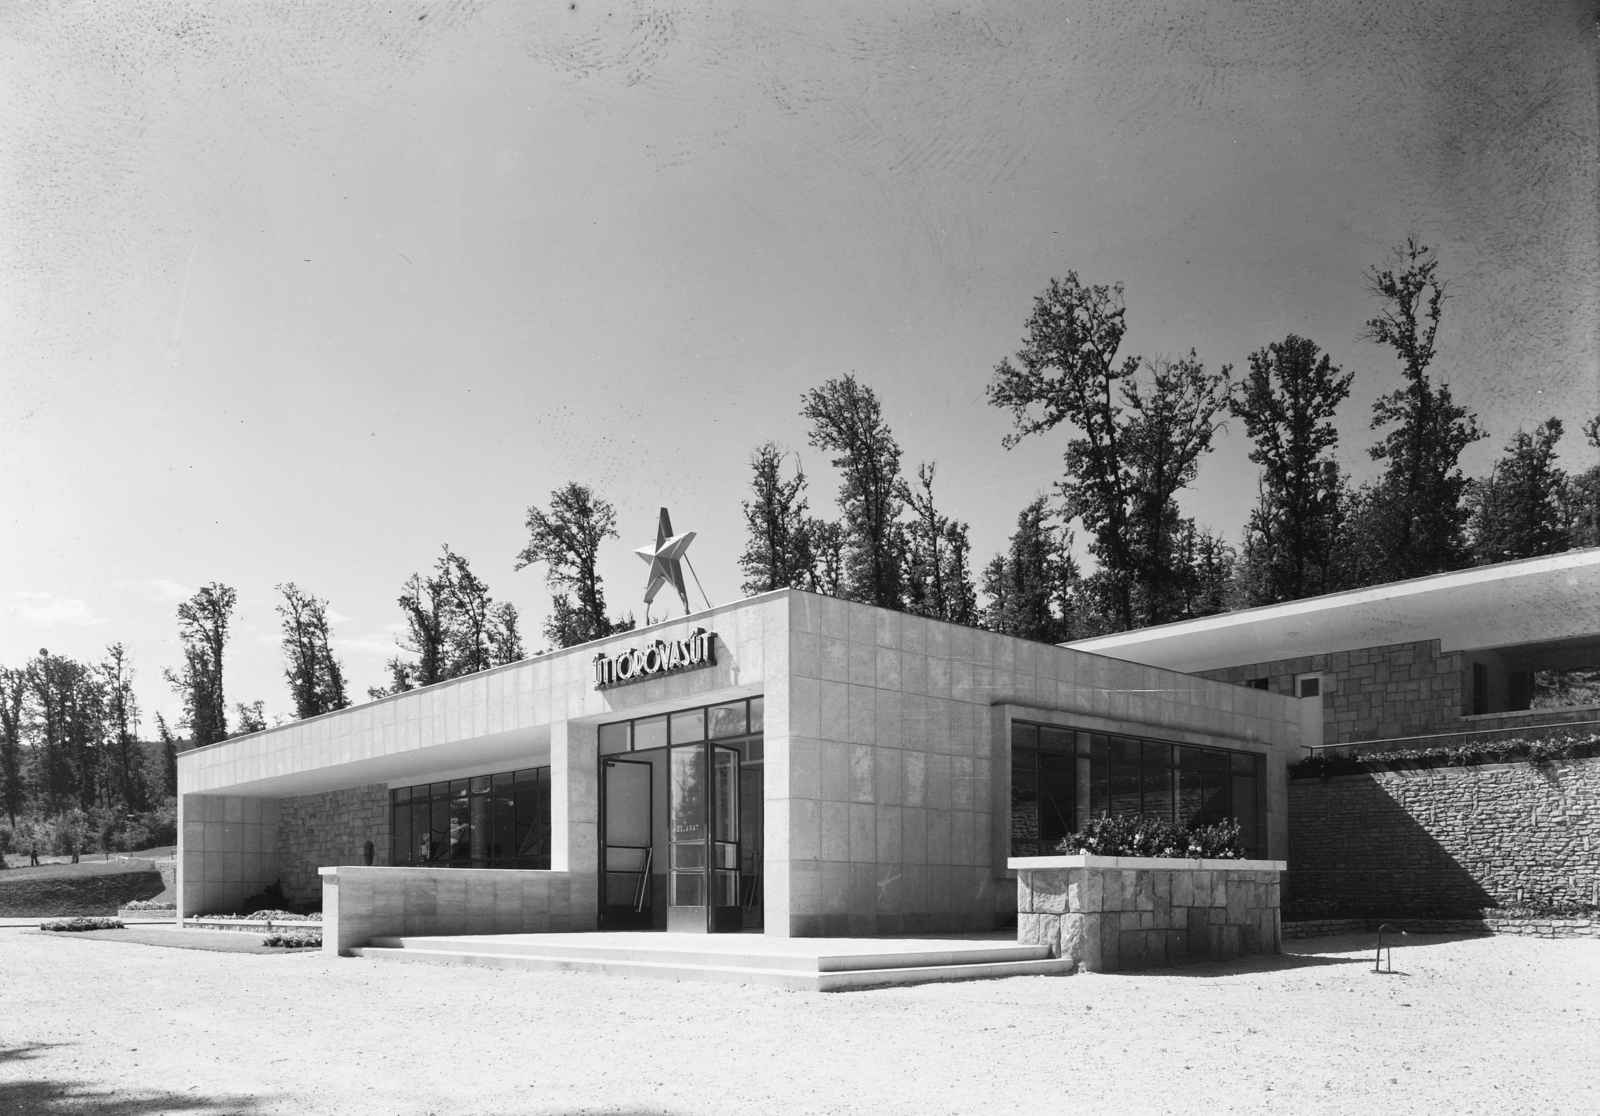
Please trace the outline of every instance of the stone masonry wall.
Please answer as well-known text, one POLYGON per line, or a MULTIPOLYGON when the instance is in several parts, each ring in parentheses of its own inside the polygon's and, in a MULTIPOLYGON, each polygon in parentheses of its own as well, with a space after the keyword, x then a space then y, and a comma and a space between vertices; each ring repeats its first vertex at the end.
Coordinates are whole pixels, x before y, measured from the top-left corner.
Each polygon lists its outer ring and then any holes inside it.
POLYGON ((1539 899, 1594 901, 1600 893, 1600 758, 1542 764, 1522 763, 1386 772, 1294 781, 1289 786, 1289 862, 1285 900, 1292 904, 1315 900, 1342 914, 1371 913, 1383 915, 1469 914, 1482 907, 1539 899))
POLYGON ((1438 640, 1432 640, 1288 659, 1198 672, 1199 676, 1241 684, 1266 676, 1269 691, 1294 696, 1296 675, 1318 672, 1337 677, 1333 693, 1323 695, 1325 743, 1368 740, 1428 732, 1456 722, 1469 711, 1470 675, 1463 652, 1440 653, 1438 640))
POLYGON ((282 889, 292 902, 321 906, 323 886, 317 870, 321 866, 363 865, 363 844, 370 839, 374 846, 374 866, 390 865, 390 814, 388 789, 384 783, 280 799, 278 834, 278 864, 282 889))
POLYGON ((1050 945, 1053 956, 1077 960, 1086 971, 1104 972, 1134 970, 1280 951, 1278 872, 1240 869, 1063 867, 1018 869, 1018 943, 1050 945))

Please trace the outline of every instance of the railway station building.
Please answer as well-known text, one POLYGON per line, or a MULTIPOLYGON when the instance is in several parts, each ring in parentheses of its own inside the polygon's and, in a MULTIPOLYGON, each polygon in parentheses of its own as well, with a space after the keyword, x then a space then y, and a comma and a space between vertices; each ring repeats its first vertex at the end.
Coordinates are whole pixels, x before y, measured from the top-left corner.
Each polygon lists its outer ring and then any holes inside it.
POLYGON ((1287 766, 1321 738, 1300 697, 785 589, 637 630, 180 754, 179 916, 230 911, 276 881, 294 901, 321 905, 342 949, 379 935, 605 930, 754 931, 781 937, 879 936, 993 929, 1015 922, 1017 887, 1007 857, 1048 854, 1091 815, 1159 814, 1183 823, 1237 818, 1248 856, 1281 861, 1286 853, 1287 766))

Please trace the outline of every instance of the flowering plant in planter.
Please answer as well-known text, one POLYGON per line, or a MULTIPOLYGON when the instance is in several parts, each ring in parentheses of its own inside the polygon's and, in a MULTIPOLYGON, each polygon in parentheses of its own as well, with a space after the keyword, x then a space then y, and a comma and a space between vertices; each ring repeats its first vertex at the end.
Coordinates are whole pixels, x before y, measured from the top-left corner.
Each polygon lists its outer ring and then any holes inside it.
POLYGON ((1241 859, 1245 855, 1240 840, 1240 826, 1232 820, 1189 828, 1179 826, 1166 819, 1152 816, 1112 816, 1104 814, 1090 819, 1080 832, 1069 834, 1059 844, 1057 851, 1066 854, 1084 853, 1105 856, 1229 859, 1241 859))

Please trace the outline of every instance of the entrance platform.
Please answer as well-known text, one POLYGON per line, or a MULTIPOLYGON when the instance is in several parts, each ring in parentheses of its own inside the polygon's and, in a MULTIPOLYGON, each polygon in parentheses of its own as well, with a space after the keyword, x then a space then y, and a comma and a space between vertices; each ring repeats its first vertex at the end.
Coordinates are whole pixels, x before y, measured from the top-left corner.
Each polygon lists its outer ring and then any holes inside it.
POLYGON ((350 952, 355 956, 380 960, 478 965, 488 967, 585 972, 617 976, 761 984, 802 991, 835 991, 1024 975, 1064 975, 1075 970, 1075 961, 1050 958, 1048 946, 1017 944, 1011 933, 930 938, 774 938, 755 933, 710 935, 654 932, 592 932, 494 935, 380 937, 350 952))

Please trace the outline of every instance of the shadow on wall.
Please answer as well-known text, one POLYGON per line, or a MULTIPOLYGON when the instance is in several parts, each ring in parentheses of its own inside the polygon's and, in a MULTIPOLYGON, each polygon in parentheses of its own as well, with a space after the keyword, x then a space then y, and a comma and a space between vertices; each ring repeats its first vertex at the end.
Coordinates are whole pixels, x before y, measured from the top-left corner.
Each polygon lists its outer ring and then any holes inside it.
POLYGON ((1331 780, 1305 780, 1290 783, 1288 870, 1284 876, 1283 918, 1364 917, 1476 917, 1481 909, 1496 902, 1477 876, 1371 777, 1352 776, 1331 780))
POLYGON ((116 1089, 74 1081, 19 1076, 23 1067, 14 1064, 31 1061, 54 1044, 29 1044, 0 1048, 0 1066, 7 1080, 0 1081, 0 1112, 18 1112, 50 1116, 57 1113, 83 1116, 136 1116, 197 1111, 238 1113, 244 1116, 260 1110, 262 1098, 227 1095, 210 1095, 194 1091, 178 1093, 161 1090, 142 1090, 116 1089))

